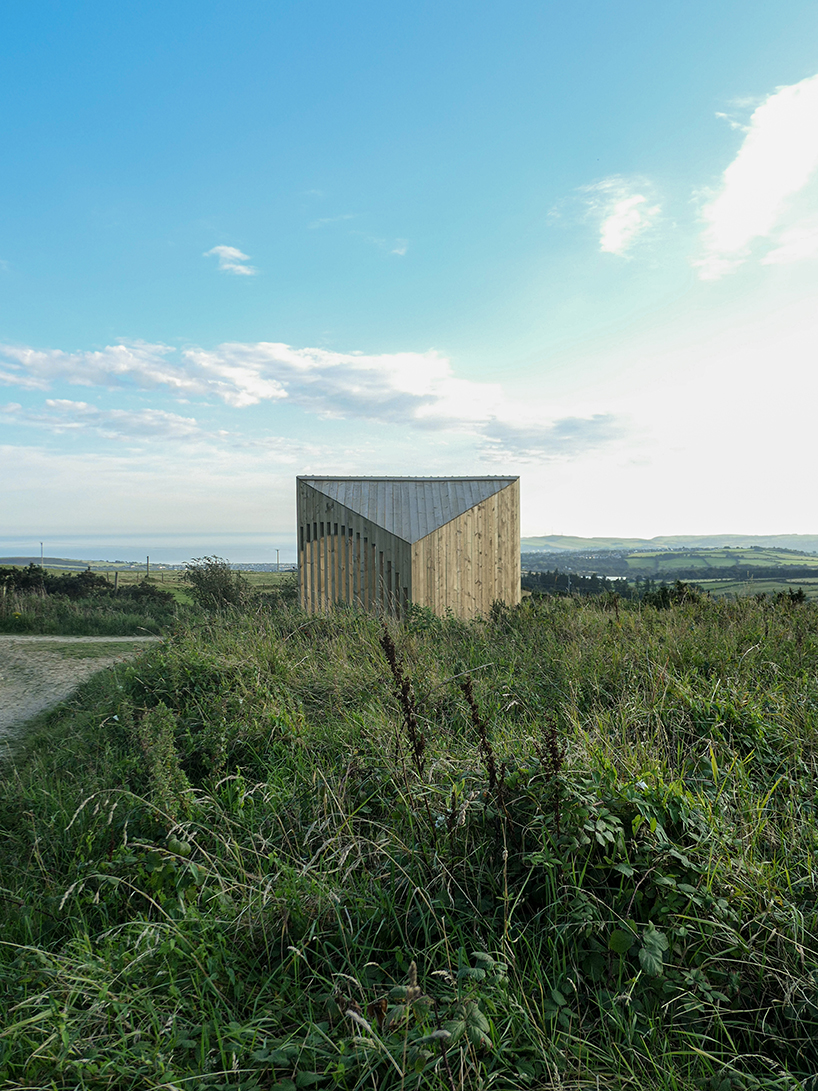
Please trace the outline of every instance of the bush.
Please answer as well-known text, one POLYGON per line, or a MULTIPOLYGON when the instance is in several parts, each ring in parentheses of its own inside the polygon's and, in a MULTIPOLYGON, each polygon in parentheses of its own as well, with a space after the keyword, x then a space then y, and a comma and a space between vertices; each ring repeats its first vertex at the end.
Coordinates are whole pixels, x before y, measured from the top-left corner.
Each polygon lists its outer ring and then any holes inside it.
POLYGON ((206 610, 219 610, 229 607, 240 607, 248 601, 250 594, 250 586, 241 574, 232 570, 227 560, 214 555, 195 559, 186 563, 183 578, 196 602, 206 610))

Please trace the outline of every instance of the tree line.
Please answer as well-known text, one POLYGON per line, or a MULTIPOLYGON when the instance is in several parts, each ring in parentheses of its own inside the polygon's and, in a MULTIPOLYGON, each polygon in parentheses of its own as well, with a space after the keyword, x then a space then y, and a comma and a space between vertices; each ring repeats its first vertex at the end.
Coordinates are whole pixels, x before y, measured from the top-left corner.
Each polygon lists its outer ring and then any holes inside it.
POLYGON ((529 571, 522 574, 521 587, 535 594, 567 594, 572 593, 586 596, 612 592, 623 598, 631 598, 633 590, 624 578, 610 578, 596 574, 585 576, 564 572, 555 569, 551 571, 529 571))

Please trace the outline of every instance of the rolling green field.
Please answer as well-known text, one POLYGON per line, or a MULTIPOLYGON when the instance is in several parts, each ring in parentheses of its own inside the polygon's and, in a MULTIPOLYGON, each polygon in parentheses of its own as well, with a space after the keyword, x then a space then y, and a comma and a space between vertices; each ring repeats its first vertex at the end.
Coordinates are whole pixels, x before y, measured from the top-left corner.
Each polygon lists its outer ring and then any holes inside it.
POLYGON ((666 551, 680 549, 710 549, 730 546, 734 548, 749 548, 753 547, 781 549, 818 554, 818 535, 796 534, 766 535, 747 535, 725 534, 721 535, 682 535, 658 536, 651 539, 611 537, 599 537, 589 538, 561 535, 526 537, 522 539, 522 552, 538 550, 545 552, 586 552, 643 550, 666 551))
POLYGON ((747 566, 748 571, 754 568, 769 568, 795 566, 814 569, 818 577, 818 556, 796 554, 787 550, 754 548, 750 549, 726 548, 725 549, 658 551, 633 551, 624 558, 628 568, 632 573, 649 574, 659 578, 671 577, 682 568, 700 570, 703 574, 709 570, 747 566))
POLYGON ((814 1091, 818 1059, 818 607, 806 602, 702 599, 662 609, 610 599, 544 598, 467 623, 417 610, 385 631, 378 619, 347 609, 314 618, 290 609, 215 611, 178 631, 115 674, 100 674, 31 734, 25 751, 0 774, 0 1076, 3 1087, 95 1091, 135 1088, 506 1091, 814 1091))
POLYGON ((747 581, 725 580, 701 580, 697 581, 698 586, 715 596, 736 596, 741 597, 754 596, 762 594, 772 596, 802 589, 810 601, 818 600, 818 578, 813 580, 808 579, 778 580, 751 580, 747 581))

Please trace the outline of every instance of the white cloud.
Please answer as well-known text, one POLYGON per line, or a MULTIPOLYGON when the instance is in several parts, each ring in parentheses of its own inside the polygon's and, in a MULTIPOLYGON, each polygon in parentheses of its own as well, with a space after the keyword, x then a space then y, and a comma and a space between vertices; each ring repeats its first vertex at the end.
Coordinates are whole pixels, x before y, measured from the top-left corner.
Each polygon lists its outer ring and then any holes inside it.
POLYGON ((124 410, 120 409, 103 409, 85 402, 62 399, 47 399, 41 409, 24 408, 18 402, 0 406, 0 419, 4 423, 43 429, 55 434, 90 433, 106 438, 130 442, 171 441, 218 438, 218 434, 209 432, 201 427, 195 419, 157 409, 124 410))
MULTIPOLYGON (((604 417, 592 417, 588 420, 555 414, 546 407, 509 400, 499 384, 461 379, 454 374, 449 359, 435 351, 368 355, 311 348, 299 349, 280 343, 228 343, 211 350, 193 347, 182 351, 179 362, 168 358, 176 351, 167 346, 139 343, 68 355, 58 350, 39 351, 27 348, 0 347, 0 361, 5 357, 6 382, 25 388, 47 389, 54 383, 124 390, 166 388, 177 400, 208 399, 237 409, 265 402, 286 403, 322 419, 364 419, 380 425, 412 428, 475 440, 493 455, 544 459, 568 456, 606 441, 612 424, 604 417)), ((63 430, 94 429, 103 435, 128 437, 207 438, 194 419, 158 410, 102 410, 85 402, 52 399, 40 415, 15 409, 16 420, 63 430)), ((218 441, 242 445, 248 441, 225 433, 218 441)))
POLYGON ((650 188, 645 181, 628 180, 618 176, 612 176, 592 185, 581 187, 587 207, 586 216, 598 222, 600 251, 624 257, 637 241, 657 220, 662 208, 648 196, 650 188))
POLYGON ((46 403, 47 411, 47 420, 59 430, 93 430, 105 437, 128 440, 143 439, 176 440, 204 436, 204 432, 195 419, 157 409, 128 410, 116 409, 102 409, 84 402, 77 402, 65 399, 48 399, 46 403))
POLYGON ((218 244, 202 255, 206 257, 216 256, 218 260, 218 270, 235 275, 254 276, 259 271, 253 266, 243 264, 249 261, 250 257, 234 247, 218 244))
POLYGON ((818 167, 818 79, 817 75, 788 86, 780 87, 753 111, 745 139, 734 160, 724 172, 719 192, 705 206, 702 213, 706 226, 703 233, 704 255, 696 264, 701 279, 716 279, 736 269, 749 258, 752 245, 758 239, 775 238, 777 230, 785 232, 766 263, 775 264, 803 257, 812 252, 807 239, 814 227, 782 224, 792 197, 802 191, 818 167), (794 237, 785 238, 787 230, 796 233, 794 237))
POLYGON ((60 350, 39 350, 23 346, 0 345, 0 382, 25 388, 47 390, 54 382, 63 381, 72 385, 114 387, 130 382, 144 389, 167 385, 180 394, 197 392, 196 383, 179 368, 164 359, 175 351, 172 347, 139 341, 111 345, 99 350, 71 353, 60 350))

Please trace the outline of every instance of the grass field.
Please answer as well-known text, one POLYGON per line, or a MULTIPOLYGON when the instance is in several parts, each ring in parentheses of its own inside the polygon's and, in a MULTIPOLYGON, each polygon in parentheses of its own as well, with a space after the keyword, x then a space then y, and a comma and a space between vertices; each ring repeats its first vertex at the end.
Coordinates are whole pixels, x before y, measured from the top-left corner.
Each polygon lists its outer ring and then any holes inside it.
POLYGON ((772 580, 751 580, 747 581, 702 579, 695 582, 711 594, 717 596, 752 596, 761 594, 773 596, 802 588, 808 599, 813 601, 818 599, 818 577, 814 579, 772 580))
POLYGON ((745 565, 749 568, 793 566, 814 568, 818 578, 818 556, 796 554, 786 550, 753 548, 749 549, 732 548, 726 549, 678 551, 638 551, 629 553, 625 560, 630 570, 641 573, 648 572, 657 578, 668 577, 680 569, 697 569, 704 573, 710 569, 731 568, 737 565, 745 565))
POLYGON ((701 600, 663 609, 608 601, 546 598, 468 624, 417 610, 386 639, 378 620, 347 609, 320 618, 286 611, 216 613, 182 630, 114 675, 99 675, 30 739, 27 752, 0 780, 0 1078, 4 1087, 64 1089, 201 1088, 565 1091, 813 1091, 818 1064, 818 608, 809 603, 701 600))
MULTIPOLYGON (((159 589, 171 592, 178 601, 189 604, 193 601, 184 582, 184 571, 180 569, 161 569, 153 568, 148 582, 159 589)), ((244 571, 240 574, 254 592, 264 593, 272 591, 293 578, 293 572, 270 572, 244 571)), ((123 587, 136 585, 144 581, 146 577, 144 568, 119 569, 94 567, 95 574, 105 577, 113 587, 116 578, 117 585, 123 587)), ((53 569, 52 571, 62 574, 63 570, 53 569)))
MULTIPOLYGON (((144 572, 120 569, 115 572, 96 571, 96 579, 106 581, 79 597, 58 593, 41 593, 42 589, 8 591, 6 586, 0 586, 0 633, 23 634, 116 636, 125 635, 158 635, 167 631, 185 617, 196 613, 195 596, 180 570, 159 571, 146 580, 144 572)), ((250 572, 236 574, 246 595, 261 603, 267 598, 293 584, 293 573, 250 572)), ((51 578, 67 574, 72 582, 82 578, 74 572, 51 570, 51 578)))
POLYGON ((606 537, 585 538, 576 536, 554 535, 522 538, 522 551, 565 552, 583 552, 647 550, 657 551, 722 548, 728 546, 747 549, 755 547, 790 550, 808 553, 818 553, 818 536, 805 534, 781 535, 693 535, 659 536, 649 539, 606 537))

